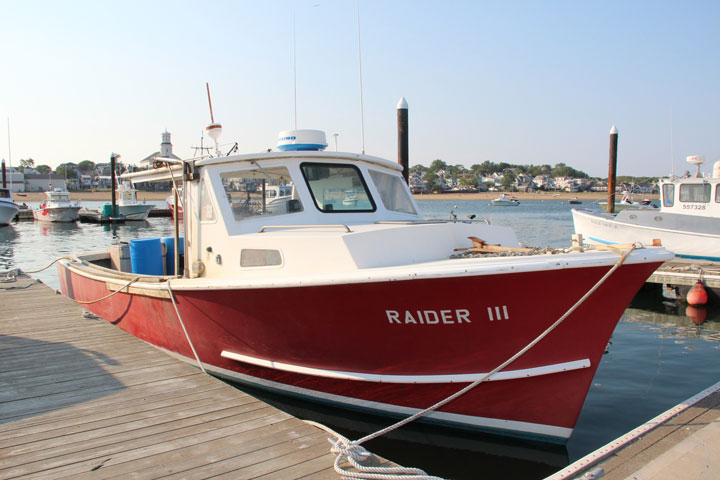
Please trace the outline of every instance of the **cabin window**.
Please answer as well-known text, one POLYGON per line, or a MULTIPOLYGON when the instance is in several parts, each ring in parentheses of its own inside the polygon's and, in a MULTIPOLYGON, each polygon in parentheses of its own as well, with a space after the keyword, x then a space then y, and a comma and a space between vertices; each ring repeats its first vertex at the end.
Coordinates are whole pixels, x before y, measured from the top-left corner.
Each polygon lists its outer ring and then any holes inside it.
POLYGON ((0 198, 10 198, 10 194, 9 190, 1 189, 0 190, 0 198))
POLYGON ((282 265, 282 258, 280 252, 277 250, 263 249, 241 249, 240 263, 241 267, 250 267, 273 266, 282 265))
POLYGON ((675 184, 665 184, 662 186, 663 206, 668 207, 672 207, 674 204, 674 196, 675 184))
POLYGON ((258 166, 254 169, 226 172, 220 175, 225 192, 226 198, 230 205, 234 218, 240 220, 251 218, 271 216, 301 212, 303 207, 292 184, 290 174, 286 167, 276 167, 262 168, 258 166))
POLYGON ((209 221, 211 222, 216 220, 216 215, 214 207, 211 200, 207 182, 203 181, 202 186, 200 192, 200 221, 209 221))
POLYGON ((321 211, 327 213, 360 212, 371 212, 376 210, 376 206, 368 191, 367 187, 359 169, 352 165, 345 165, 314 163, 302 163, 301 169, 312 195, 317 208, 321 211))
POLYGON ((376 171, 370 170, 370 175, 380 195, 381 200, 384 206, 387 210, 412 214, 417 214, 402 178, 398 176, 376 171))
POLYGON ((680 202, 709 203, 711 198, 711 185, 707 182, 702 184, 681 184, 679 198, 680 202))
POLYGON ((720 203, 720 184, 716 184, 715 201, 716 203, 720 203))

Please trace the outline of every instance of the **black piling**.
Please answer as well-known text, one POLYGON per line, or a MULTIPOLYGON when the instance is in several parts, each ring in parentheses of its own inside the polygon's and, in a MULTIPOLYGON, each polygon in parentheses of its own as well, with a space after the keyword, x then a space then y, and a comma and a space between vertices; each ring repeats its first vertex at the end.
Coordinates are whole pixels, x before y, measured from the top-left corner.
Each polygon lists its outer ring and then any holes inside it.
POLYGON ((398 163, 403 167, 403 176, 406 182, 409 183, 409 145, 408 122, 408 104, 403 96, 398 102, 397 109, 398 147, 398 163))
POLYGON ((2 186, 3 188, 7 188, 6 177, 6 166, 5 159, 2 159, 2 186))
POLYGON ((113 153, 111 155, 111 206, 112 210, 111 217, 118 217, 118 211, 116 207, 116 159, 121 156, 113 153))
POLYGON ((610 132, 609 162, 608 171, 608 188, 607 211, 609 213, 614 213, 615 198, 616 178, 617 157, 618 137, 618 131, 614 125, 610 132))

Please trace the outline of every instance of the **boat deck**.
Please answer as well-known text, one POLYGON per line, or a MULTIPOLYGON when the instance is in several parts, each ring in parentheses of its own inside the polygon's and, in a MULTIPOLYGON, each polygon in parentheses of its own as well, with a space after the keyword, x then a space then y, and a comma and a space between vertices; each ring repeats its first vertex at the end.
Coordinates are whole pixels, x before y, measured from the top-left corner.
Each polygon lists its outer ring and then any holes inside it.
MULTIPOLYGON (((332 467, 336 457, 329 452, 328 433, 266 404, 165 353, 92 315, 70 300, 23 275, 16 282, 0 284, 0 354, 0 479, 30 476, 37 479, 129 477, 138 478, 301 478, 316 479, 339 478, 332 467)), ((392 465, 376 457, 370 464, 392 465)))

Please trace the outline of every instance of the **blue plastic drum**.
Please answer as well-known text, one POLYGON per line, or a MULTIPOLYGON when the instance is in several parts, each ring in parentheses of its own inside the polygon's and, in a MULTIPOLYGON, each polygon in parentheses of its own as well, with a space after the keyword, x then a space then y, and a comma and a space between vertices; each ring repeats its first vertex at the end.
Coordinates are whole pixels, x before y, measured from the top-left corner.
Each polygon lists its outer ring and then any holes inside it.
POLYGON ((162 251, 162 246, 160 238, 151 238, 149 239, 135 239, 130 241, 130 255, 132 272, 137 274, 158 275, 164 275, 162 251))

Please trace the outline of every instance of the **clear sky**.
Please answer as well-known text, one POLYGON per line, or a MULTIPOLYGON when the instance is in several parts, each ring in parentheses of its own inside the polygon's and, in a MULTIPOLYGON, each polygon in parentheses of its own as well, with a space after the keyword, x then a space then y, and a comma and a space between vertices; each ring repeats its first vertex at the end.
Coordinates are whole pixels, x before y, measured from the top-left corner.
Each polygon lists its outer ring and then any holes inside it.
MULTIPOLYGON (((609 129, 615 124, 619 131, 618 175, 657 176, 670 174, 673 150, 676 174, 687 170, 686 155, 706 154, 705 172, 720 158, 720 1, 426 1, 360 0, 360 16, 366 153, 397 160, 396 104, 403 95, 410 105, 410 163, 428 165, 435 159, 468 166, 487 160, 520 164, 567 164, 595 176, 607 176, 609 129)), ((239 143, 241 153, 275 148, 278 131, 293 127, 293 14, 296 22, 297 82, 297 127, 326 130, 331 150, 336 132, 340 151, 360 151, 362 146, 358 64, 357 0, 171 1, 67 1, 0 0, 0 157, 8 158, 7 123, 9 118, 12 165, 27 157, 54 167, 63 162, 108 162, 111 152, 120 153, 125 163, 133 163, 158 150, 163 130, 171 131, 175 154, 188 158, 210 119, 204 82, 210 82, 215 120, 223 124, 222 144, 239 143)))

